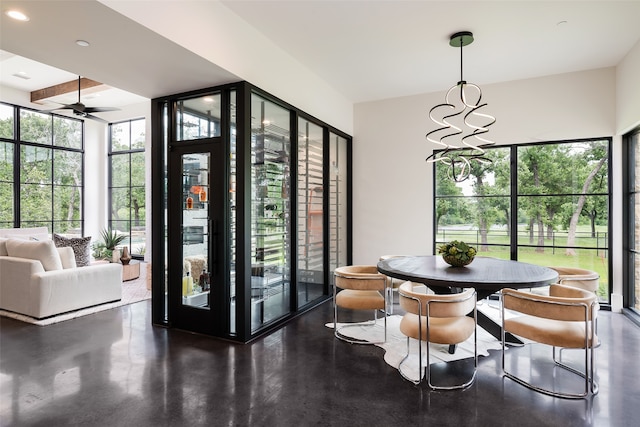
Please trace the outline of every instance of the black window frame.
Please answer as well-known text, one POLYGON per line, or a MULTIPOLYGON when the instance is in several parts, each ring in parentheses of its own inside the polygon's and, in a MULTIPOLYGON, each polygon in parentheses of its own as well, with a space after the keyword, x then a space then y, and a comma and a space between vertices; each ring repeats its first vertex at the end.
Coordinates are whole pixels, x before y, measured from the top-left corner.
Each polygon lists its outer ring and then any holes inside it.
MULTIPOLYGON (((13 144, 14 149, 13 156, 14 169, 13 174, 13 221, 4 221, 0 223, 2 227, 8 226, 12 228, 46 226, 50 233, 60 233, 61 229, 55 225, 70 221, 56 219, 54 214, 56 203, 56 188, 62 186, 56 184, 54 180, 55 174, 55 154, 59 152, 66 152, 79 153, 81 157, 80 176, 81 183, 78 187, 80 193, 79 218, 70 222, 79 224, 79 235, 84 236, 85 220, 85 208, 84 204, 85 198, 85 171, 84 167, 85 157, 85 128, 83 120, 72 117, 42 111, 5 102, 0 102, 3 106, 10 106, 13 110, 13 138, 0 137, 0 141, 13 144), (22 210, 20 197, 25 185, 22 185, 20 176, 21 168, 21 157, 22 147, 33 147, 51 150, 51 174, 52 178, 51 183, 42 184, 50 187, 51 197, 51 217, 45 220, 23 220, 22 210), (27 111, 50 116, 51 120, 51 141, 44 143, 21 140, 21 111, 27 111), (55 144, 55 135, 54 122, 55 118, 80 122, 80 148, 66 147, 55 144)), ((72 233, 73 237, 78 233, 72 233)))
MULTIPOLYGON (((588 193, 590 195, 607 197, 608 221, 606 241, 606 247, 600 248, 573 246, 574 249, 602 250, 606 251, 608 283, 606 299, 600 303, 605 308, 610 309, 613 278, 613 269, 611 260, 612 244, 612 227, 610 215, 612 211, 612 190, 613 186, 612 167, 612 137, 598 137, 570 140, 561 140, 526 143, 503 144, 490 147, 486 150, 503 149, 508 149, 510 158, 509 174, 510 178, 510 193, 503 196, 509 198, 510 208, 510 226, 512 230, 517 229, 518 215, 518 198, 532 196, 518 193, 518 169, 517 160, 518 149, 535 146, 555 144, 571 144, 603 141, 607 142, 607 193, 588 193)), ((433 168, 433 201, 434 211, 432 228, 434 237, 433 251, 437 254, 437 246, 451 239, 438 240, 439 235, 436 214, 437 200, 444 197, 437 194, 437 183, 436 164, 433 168)), ((537 245, 519 244, 517 233, 510 233, 510 244, 490 244, 486 246, 501 246, 510 248, 510 260, 518 260, 518 252, 521 247, 537 247, 537 245)), ((544 245, 545 248, 558 249, 567 249, 566 245, 553 245, 544 245)), ((577 196, 577 194, 568 193, 556 195, 560 196, 577 196)), ((461 198, 470 196, 447 196, 461 198)), ((547 193, 539 196, 549 196, 547 193)), ((484 196, 472 196, 476 197, 486 197, 484 196)))
MULTIPOLYGON (((132 149, 131 146, 132 137, 131 133, 132 129, 132 123, 142 121, 145 129, 145 142, 146 140, 146 120, 143 116, 137 118, 108 123, 108 138, 107 142, 108 150, 108 181, 107 185, 108 201, 108 227, 113 228, 114 223, 119 223, 128 222, 128 231, 127 235, 130 243, 130 247, 133 240, 133 218, 131 198, 133 186, 137 188, 142 187, 145 193, 145 213, 147 208, 146 201, 146 178, 141 187, 140 185, 132 186, 131 166, 132 162, 131 156, 134 154, 145 153, 146 147, 132 149), (128 187, 130 200, 129 201, 129 220, 113 220, 113 190, 116 188, 120 189, 126 187, 114 187, 113 182, 113 162, 114 156, 128 156, 129 169, 129 183, 128 187), (122 124, 129 123, 129 150, 113 150, 113 126, 122 124)), ((144 253, 135 252, 131 246, 128 251, 133 259, 144 260, 144 253)), ((145 234, 145 246, 146 244, 146 235, 147 231, 146 218, 143 218, 145 234)))

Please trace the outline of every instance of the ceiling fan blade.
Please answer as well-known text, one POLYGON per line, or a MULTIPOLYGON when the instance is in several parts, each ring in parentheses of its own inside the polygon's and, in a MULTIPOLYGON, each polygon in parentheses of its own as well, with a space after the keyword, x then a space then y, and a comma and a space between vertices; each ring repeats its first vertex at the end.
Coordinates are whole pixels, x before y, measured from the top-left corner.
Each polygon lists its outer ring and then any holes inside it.
POLYGON ((86 107, 81 101, 81 76, 78 76, 78 101, 74 103, 70 104, 65 104, 57 103, 62 106, 39 111, 46 113, 52 113, 56 111, 63 110, 72 110, 75 115, 84 117, 103 122, 108 124, 108 122, 98 117, 90 115, 91 113, 115 111, 119 111, 119 108, 111 107, 86 107))
POLYGON ((82 115, 85 118, 95 120, 104 123, 109 123, 109 122, 101 118, 94 115, 88 114, 86 113, 82 115))
POLYGON ((84 112, 88 113, 103 112, 113 111, 117 111, 121 110, 119 108, 111 107, 86 107, 85 109, 84 107, 84 112))

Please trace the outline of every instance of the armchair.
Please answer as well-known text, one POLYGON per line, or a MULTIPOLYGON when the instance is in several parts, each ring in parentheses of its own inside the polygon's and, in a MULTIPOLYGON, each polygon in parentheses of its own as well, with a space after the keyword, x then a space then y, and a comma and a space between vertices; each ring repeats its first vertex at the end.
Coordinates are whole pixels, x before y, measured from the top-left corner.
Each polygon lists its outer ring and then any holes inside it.
POLYGON ((526 387, 547 395, 566 398, 583 398, 590 393, 597 394, 598 386, 594 378, 595 365, 594 360, 594 350, 598 345, 598 339, 596 335, 598 306, 596 295, 592 292, 569 286, 555 284, 550 286, 548 296, 541 295, 509 289, 502 289, 502 367, 505 376, 526 387), (585 379, 583 392, 557 391, 534 384, 530 380, 526 380, 507 370, 505 360, 505 337, 506 331, 537 343, 553 346, 552 358, 555 365, 585 379), (579 349, 584 349, 584 372, 562 362, 560 357, 556 357, 556 347, 579 349), (511 310, 518 317, 505 316, 505 310, 511 310))

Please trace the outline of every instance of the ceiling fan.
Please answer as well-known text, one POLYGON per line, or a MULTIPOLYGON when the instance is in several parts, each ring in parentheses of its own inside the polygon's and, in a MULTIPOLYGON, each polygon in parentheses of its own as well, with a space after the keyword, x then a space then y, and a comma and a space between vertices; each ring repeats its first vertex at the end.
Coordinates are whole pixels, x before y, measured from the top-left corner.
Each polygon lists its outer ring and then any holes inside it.
POLYGON ((78 102, 71 104, 66 104, 59 108, 55 108, 47 111, 50 112, 68 109, 72 110, 75 115, 94 120, 106 123, 108 123, 107 121, 90 113, 113 111, 118 111, 118 108, 110 107, 87 107, 82 103, 80 99, 81 91, 81 76, 78 76, 78 102))

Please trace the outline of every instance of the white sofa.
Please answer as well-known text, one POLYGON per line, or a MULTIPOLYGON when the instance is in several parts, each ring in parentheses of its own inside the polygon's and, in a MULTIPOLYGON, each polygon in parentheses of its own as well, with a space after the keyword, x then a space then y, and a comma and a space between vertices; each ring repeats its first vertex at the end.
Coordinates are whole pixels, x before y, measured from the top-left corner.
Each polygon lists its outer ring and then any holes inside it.
POLYGON ((0 309, 22 314, 39 319, 96 305, 120 300, 122 296, 122 266, 116 263, 91 265, 83 267, 76 267, 74 252, 70 247, 56 248, 49 238, 46 227, 26 229, 0 229, 0 309))

